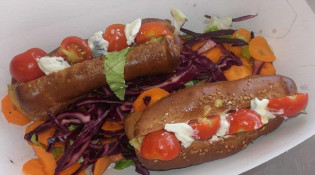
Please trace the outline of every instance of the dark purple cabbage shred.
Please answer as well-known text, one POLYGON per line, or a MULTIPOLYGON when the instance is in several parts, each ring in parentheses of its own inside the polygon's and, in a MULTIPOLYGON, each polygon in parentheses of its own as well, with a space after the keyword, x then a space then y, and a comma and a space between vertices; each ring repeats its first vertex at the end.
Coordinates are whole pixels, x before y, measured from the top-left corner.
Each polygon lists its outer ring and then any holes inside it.
MULTIPOLYGON (((57 129, 52 138, 47 139, 49 144, 46 151, 50 152, 54 149, 56 141, 65 143, 65 152, 58 161, 55 173, 57 175, 63 170, 69 167, 74 163, 82 159, 81 166, 73 175, 77 175, 80 171, 84 170, 91 165, 93 166, 98 159, 104 156, 108 156, 121 154, 127 159, 134 160, 136 171, 141 174, 148 175, 149 171, 141 165, 123 130, 111 131, 102 130, 101 128, 104 122, 108 120, 112 120, 122 123, 125 116, 134 111, 132 104, 139 94, 144 91, 155 87, 159 87, 170 92, 174 92, 184 88, 186 83, 192 80, 202 80, 208 83, 227 80, 222 71, 229 69, 233 65, 242 65, 242 63, 235 55, 224 48, 220 43, 233 43, 239 45, 246 45, 247 43, 234 39, 217 38, 224 35, 233 34, 235 30, 221 30, 204 34, 199 34, 185 29, 181 30, 188 34, 193 35, 193 39, 185 41, 180 57, 180 64, 173 73, 165 75, 142 77, 127 82, 125 101, 120 101, 111 91, 107 85, 90 93, 89 96, 79 100, 68 106, 64 111, 57 115, 49 114, 50 120, 42 124, 32 131, 23 137, 30 142, 33 134, 37 135, 53 127, 57 129), (225 55, 221 57, 218 63, 214 63, 209 59, 201 54, 213 48, 214 47, 219 47, 225 55), (191 44, 199 42, 205 40, 205 44, 195 51, 192 50, 191 44), (100 144, 102 141, 110 138, 116 138, 117 141, 104 145, 100 144), (69 126, 75 126, 75 128, 70 130, 69 126)), ((149 103, 150 99, 146 98, 144 103, 149 103)))

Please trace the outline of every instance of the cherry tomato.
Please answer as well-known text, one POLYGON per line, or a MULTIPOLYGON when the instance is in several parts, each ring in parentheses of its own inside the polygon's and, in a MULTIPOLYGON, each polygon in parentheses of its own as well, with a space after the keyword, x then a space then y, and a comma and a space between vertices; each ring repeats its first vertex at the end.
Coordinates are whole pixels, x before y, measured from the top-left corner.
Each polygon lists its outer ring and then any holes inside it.
POLYGON ((240 132, 245 131, 251 131, 259 128, 263 125, 261 121, 261 117, 259 114, 252 110, 248 109, 241 109, 231 113, 227 118, 230 124, 229 132, 227 133, 231 134, 240 132))
POLYGON ((75 36, 70 36, 66 38, 61 42, 61 45, 57 52, 57 56, 61 56, 65 58, 68 62, 71 65, 88 60, 92 58, 92 52, 89 46, 88 45, 87 41, 75 36))
POLYGON ((10 72, 12 77, 19 82, 26 82, 37 79, 38 78, 44 75, 44 74, 39 67, 37 62, 36 59, 47 55, 48 54, 44 51, 38 48, 33 48, 26 51, 25 52, 15 56, 11 61, 10 64, 10 72))
POLYGON ((272 99, 270 99, 268 105, 268 109, 272 112, 274 112, 280 116, 286 117, 293 116, 297 114, 306 107, 306 106, 308 102, 308 94, 306 93, 302 93, 292 96, 288 96, 272 99))
POLYGON ((220 116, 218 115, 215 115, 208 117, 198 121, 194 122, 194 121, 189 123, 190 126, 194 129, 195 133, 195 134, 193 137, 196 139, 208 139, 212 137, 217 131, 220 127, 220 116))
POLYGON ((175 158, 180 154, 181 150, 181 146, 179 140, 175 137, 174 133, 169 132, 164 130, 160 130, 147 134, 149 135, 146 135, 142 143, 141 148, 141 154, 143 158, 151 160, 153 159, 164 160, 164 161, 171 160, 175 158))
POLYGON ((109 42, 108 49, 109 52, 115 51, 119 51, 127 47, 127 41, 124 30, 125 29, 125 25, 121 24, 113 24, 107 27, 103 36, 103 38, 109 42))
POLYGON ((150 23, 146 23, 141 26, 139 31, 135 39, 136 43, 139 44, 144 43, 151 40, 153 38, 163 37, 163 36, 171 34, 171 32, 163 25, 159 23, 152 22, 150 23))

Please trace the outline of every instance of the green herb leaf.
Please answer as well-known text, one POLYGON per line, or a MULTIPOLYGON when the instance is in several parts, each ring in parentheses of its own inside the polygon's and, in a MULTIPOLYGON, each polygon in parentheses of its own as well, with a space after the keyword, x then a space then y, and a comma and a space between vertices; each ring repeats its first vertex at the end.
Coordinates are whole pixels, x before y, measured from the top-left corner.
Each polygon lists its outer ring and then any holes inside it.
POLYGON ((247 44, 246 46, 242 46, 242 56, 248 59, 252 58, 251 57, 250 53, 249 52, 249 47, 247 44))
POLYGON ((135 165, 134 161, 132 160, 123 159, 118 162, 116 164, 114 168, 118 170, 121 170, 126 168, 132 165, 135 165))
POLYGON ((37 137, 36 134, 33 134, 31 138, 32 143, 33 143, 38 146, 41 146, 41 143, 37 141, 37 137))
POLYGON ((64 151, 64 146, 60 147, 55 147, 52 151, 52 153, 56 159, 61 153, 65 152, 64 151))
POLYGON ((106 77, 107 84, 108 84, 110 88, 114 93, 120 100, 124 100, 126 86, 124 78, 124 69, 126 61, 128 51, 132 48, 129 47, 125 49, 118 52, 110 52, 106 55, 107 59, 105 59, 104 64, 105 71, 104 73, 106 77))
POLYGON ((74 125, 71 125, 68 127, 69 131, 72 131, 76 129, 78 127, 74 125))
POLYGON ((200 82, 200 80, 192 80, 184 84, 187 88, 188 87, 194 86, 200 82))

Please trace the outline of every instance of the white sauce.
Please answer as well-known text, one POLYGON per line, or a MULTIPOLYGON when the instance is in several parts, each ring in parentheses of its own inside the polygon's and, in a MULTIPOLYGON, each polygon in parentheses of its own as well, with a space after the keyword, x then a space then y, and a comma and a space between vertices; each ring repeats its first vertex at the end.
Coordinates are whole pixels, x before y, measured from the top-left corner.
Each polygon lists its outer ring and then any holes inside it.
POLYGON ((109 44, 108 41, 104 40, 103 36, 103 32, 99 31, 100 32, 93 33, 95 34, 88 39, 88 44, 92 51, 93 55, 93 57, 102 57, 107 54, 107 49, 109 44))
POLYGON ((176 133, 175 134, 176 138, 180 141, 181 141, 181 144, 186 148, 190 146, 194 141, 195 139, 192 137, 194 134, 193 128, 186 123, 176 123, 174 124, 166 124, 164 128, 166 130, 170 132, 176 133))
POLYGON ((223 138, 220 138, 226 135, 226 134, 229 130, 230 124, 227 120, 227 118, 228 114, 224 113, 221 113, 220 116, 220 127, 215 135, 209 140, 210 142, 210 143, 218 141, 223 138))
POLYGON ((70 66, 67 61, 66 61, 61 57, 53 57, 45 56, 38 59, 37 60, 39 68, 47 75, 53 72, 57 72, 66 68, 70 67, 70 66))
POLYGON ((260 100, 257 98, 255 98, 251 100, 251 110, 253 110, 259 114, 260 114, 261 118, 261 122, 264 124, 267 124, 271 118, 275 118, 276 116, 270 112, 267 108, 269 101, 268 99, 264 99, 260 100))
POLYGON ((131 23, 130 24, 126 24, 124 32, 125 32, 126 40, 127 38, 127 44, 129 45, 133 43, 135 38, 139 31, 141 26, 141 21, 143 21, 139 18, 135 20, 131 23))

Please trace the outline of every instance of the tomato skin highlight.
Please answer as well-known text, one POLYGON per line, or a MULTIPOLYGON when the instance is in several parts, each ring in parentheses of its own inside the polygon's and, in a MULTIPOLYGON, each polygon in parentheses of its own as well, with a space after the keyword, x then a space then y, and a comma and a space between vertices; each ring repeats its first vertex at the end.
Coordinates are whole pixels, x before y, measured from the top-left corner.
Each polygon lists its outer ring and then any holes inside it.
POLYGON ((308 94, 306 93, 302 93, 292 96, 288 96, 272 99, 270 99, 268 105, 268 109, 272 112, 277 113, 275 114, 284 117, 288 117, 297 115, 299 112, 305 108, 308 102, 308 94), (282 114, 280 113, 283 112, 282 114))
POLYGON ((68 36, 70 37, 66 37, 61 43, 60 47, 57 52, 57 56, 61 56, 62 57, 71 65, 82 62, 86 60, 92 59, 92 52, 89 46, 88 47, 88 42, 79 37, 73 36, 68 36))
POLYGON ((179 141, 175 136, 175 134, 164 130, 160 130, 147 134, 143 140, 141 147, 141 154, 143 158, 151 160, 156 159, 166 161, 174 159, 180 154, 181 150, 181 146, 179 141))
POLYGON ((23 82, 25 83, 38 78, 44 75, 44 74, 39 67, 37 62, 36 59, 47 55, 47 53, 41 49, 37 48, 32 48, 28 50, 18 55, 17 55, 11 60, 10 65, 10 72, 12 77, 19 82, 23 82))
POLYGON ((239 109, 239 110, 232 112, 227 118, 230 124, 230 126, 228 134, 232 134, 244 131, 251 131, 255 130, 259 128, 263 125, 261 121, 261 116, 256 112, 252 110, 248 109, 239 109))
POLYGON ((151 40, 152 38, 156 38, 165 36, 166 35, 170 35, 171 33, 165 26, 159 23, 152 22, 150 23, 146 23, 141 26, 137 35, 135 39, 135 40, 137 44, 141 44, 151 40))
POLYGON ((189 124, 193 129, 195 133, 195 135, 193 136, 195 139, 199 139, 202 140, 211 138, 212 136, 216 134, 217 131, 220 127, 220 116, 218 115, 214 115, 209 117, 208 117, 203 120, 205 121, 201 121, 191 122, 189 124))
POLYGON ((109 42, 108 49, 109 52, 115 51, 119 51, 128 47, 127 42, 127 41, 124 30, 125 29, 125 25, 121 24, 113 24, 109 26, 108 26, 105 31, 103 36, 104 40, 106 40, 109 42))

